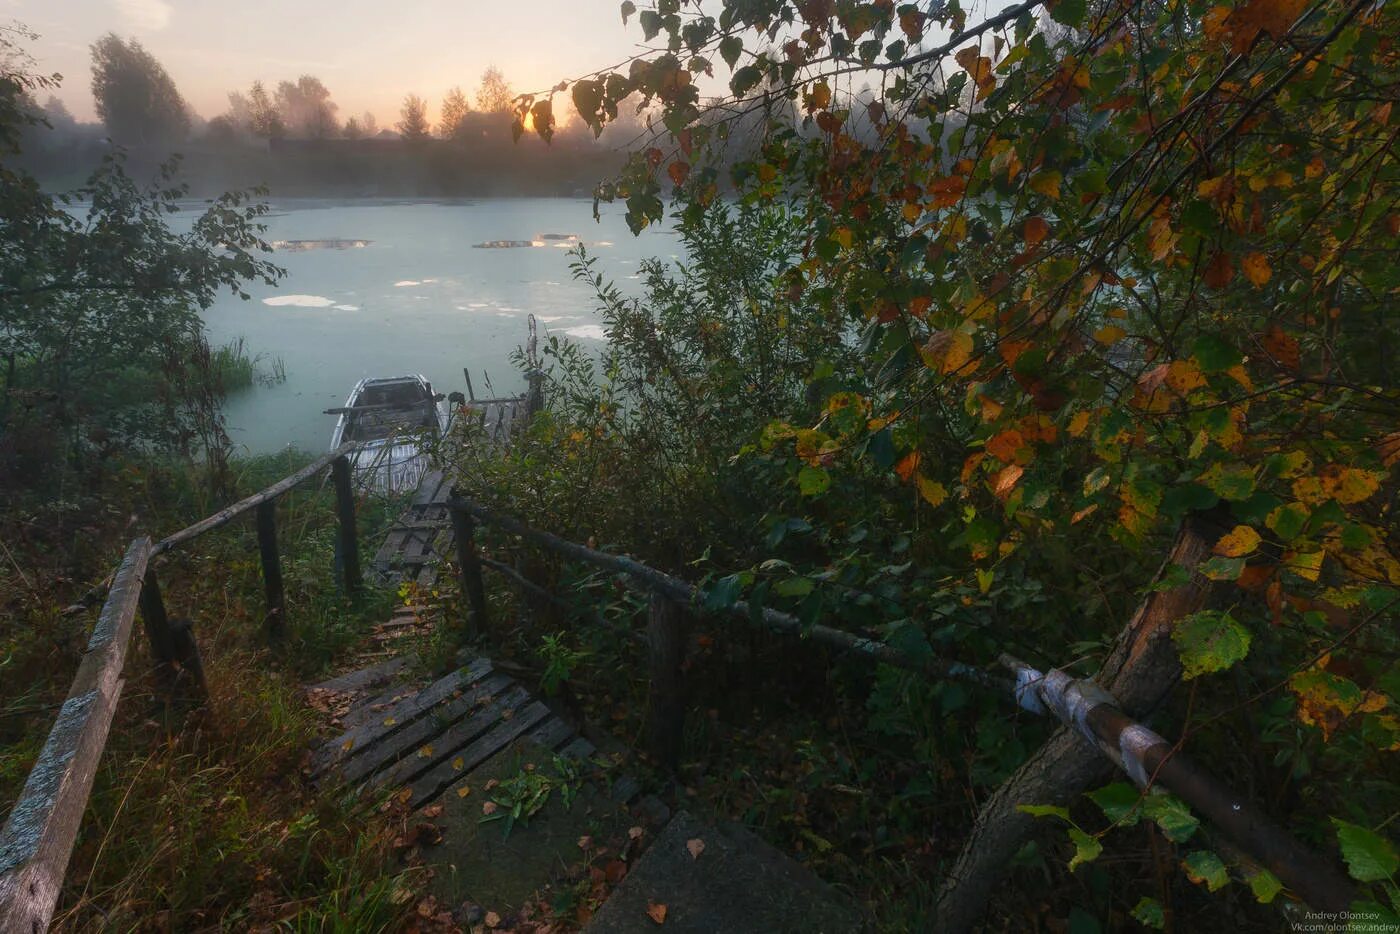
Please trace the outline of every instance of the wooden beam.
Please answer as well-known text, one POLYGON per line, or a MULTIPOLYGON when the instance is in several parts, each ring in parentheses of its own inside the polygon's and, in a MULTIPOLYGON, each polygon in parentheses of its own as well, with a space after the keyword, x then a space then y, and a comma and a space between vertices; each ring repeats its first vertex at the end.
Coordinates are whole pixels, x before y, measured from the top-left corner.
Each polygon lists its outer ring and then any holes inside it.
POLYGON ((265 588, 266 609, 265 624, 270 641, 279 642, 286 634, 285 595, 278 548, 275 518, 275 500, 269 499, 258 504, 256 513, 258 542, 265 588))
POLYGON ((474 538, 475 523, 471 514, 466 510, 453 508, 451 513, 459 571, 463 593, 467 596, 468 613, 466 634, 468 638, 474 638, 485 632, 488 624, 487 611, 481 565, 476 553, 474 538))
MULTIPOLYGON (((949 677, 976 682, 982 686, 1010 693, 1014 686, 1012 681, 964 664, 939 659, 917 660, 886 644, 848 632, 819 624, 808 624, 792 615, 765 607, 755 615, 745 601, 738 601, 726 612, 750 622, 757 616, 763 626, 775 631, 826 644, 876 662, 923 673, 932 677, 949 677)), ((686 582, 627 557, 597 551, 529 526, 516 519, 454 494, 447 502, 454 515, 464 513, 532 541, 552 551, 592 565, 627 575, 653 590, 682 603, 693 603, 698 595, 696 588, 686 582)))
POLYGON ((359 446, 354 443, 349 443, 329 452, 307 466, 259 492, 236 503, 160 541, 155 547, 155 554, 160 554, 216 528, 221 527, 244 513, 280 496, 328 467, 338 458, 353 452, 359 446))
POLYGON ((131 542, 118 569, 72 686, 29 777, 0 834, 0 931, 22 934, 42 934, 50 922, 124 682, 123 668, 147 567, 154 550, 150 538, 142 537, 131 542))
POLYGON ((686 611, 684 606, 660 594, 652 593, 648 618, 648 632, 650 673, 649 706, 646 734, 648 749, 664 767, 673 769, 678 765, 683 744, 686 698, 684 667, 687 640, 686 611))

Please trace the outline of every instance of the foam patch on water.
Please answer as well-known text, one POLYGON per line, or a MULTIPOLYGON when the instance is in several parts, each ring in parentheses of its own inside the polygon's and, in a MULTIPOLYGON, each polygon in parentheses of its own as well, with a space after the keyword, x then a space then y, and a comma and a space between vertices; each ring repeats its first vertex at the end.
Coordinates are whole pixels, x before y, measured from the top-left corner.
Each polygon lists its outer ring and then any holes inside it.
POLYGON ((328 298, 314 295, 298 294, 272 296, 262 299, 262 303, 271 306, 288 306, 318 308, 330 307, 335 305, 335 300, 328 298))
POLYGON ((496 317, 509 318, 514 318, 518 315, 509 312, 496 312, 496 317))
POLYGON ((348 304, 337 304, 332 306, 335 310, 346 311, 356 311, 361 310, 359 306, 348 304))
POLYGON ((552 323, 560 321, 575 320, 580 317, 576 315, 570 315, 566 316, 562 315, 556 315, 554 316, 539 316, 538 320, 543 323, 552 323))
POLYGON ((394 283, 394 286, 399 288, 416 286, 422 284, 419 280, 401 280, 394 283))
POLYGON ((567 336, 583 339, 600 340, 606 340, 606 335, 604 329, 599 325, 583 325, 566 329, 564 332, 567 336))
POLYGON ((467 307, 471 309, 480 309, 490 307, 488 303, 468 303, 467 307))

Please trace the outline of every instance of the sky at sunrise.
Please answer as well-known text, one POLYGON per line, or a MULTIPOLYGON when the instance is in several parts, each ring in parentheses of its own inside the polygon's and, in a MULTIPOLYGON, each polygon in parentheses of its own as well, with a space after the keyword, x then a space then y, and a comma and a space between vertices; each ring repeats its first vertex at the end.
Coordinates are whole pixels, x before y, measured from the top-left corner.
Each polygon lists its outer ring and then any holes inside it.
POLYGON ((516 92, 543 90, 558 81, 618 63, 635 49, 641 35, 635 21, 624 29, 616 0, 281 0, 0 0, 0 21, 19 21, 41 35, 29 49, 43 71, 63 74, 59 96, 78 119, 95 120, 90 84, 90 44, 107 31, 138 39, 167 69, 185 99, 206 119, 226 111, 228 91, 246 88, 258 78, 270 85, 308 73, 319 77, 330 90, 342 118, 370 110, 383 126, 393 124, 406 93, 424 96, 434 111, 445 90, 459 84, 471 97, 486 66, 497 65, 516 92))

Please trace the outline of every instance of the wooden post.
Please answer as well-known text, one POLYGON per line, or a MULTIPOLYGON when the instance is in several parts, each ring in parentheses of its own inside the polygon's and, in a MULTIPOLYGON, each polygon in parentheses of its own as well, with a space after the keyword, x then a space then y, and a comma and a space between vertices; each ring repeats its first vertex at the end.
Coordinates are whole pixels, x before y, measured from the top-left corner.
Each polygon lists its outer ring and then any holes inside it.
POLYGON ((281 641, 286 632, 285 597, 277 541, 275 518, 276 499, 269 499, 259 504, 256 511, 257 534, 264 580, 267 606, 265 624, 269 639, 275 642, 281 641))
POLYGON ((449 501, 449 509, 453 525, 460 578, 462 590, 467 599, 467 638, 473 638, 485 631, 487 624, 487 612, 481 564, 476 553, 474 538, 475 521, 469 513, 454 501, 449 501))
POLYGON ((532 417, 543 409, 543 373, 538 369, 532 369, 527 376, 528 385, 527 404, 527 417, 532 417))
POLYGON ((648 631, 650 673, 649 712, 646 737, 649 751, 665 766, 673 769, 679 762, 683 739, 686 695, 683 670, 686 651, 686 611, 682 605, 654 591, 649 606, 648 631))
POLYGON ((181 619, 171 624, 170 633, 175 662, 180 666, 175 688, 178 697, 187 700, 202 700, 208 697, 207 686, 202 661, 194 635, 191 620, 181 619))
POLYGON ((338 523, 338 545, 341 557, 342 584, 346 593, 352 597, 357 596, 362 586, 357 539, 356 514, 350 461, 343 455, 332 462, 332 477, 336 492, 338 523))
POLYGON ((139 602, 144 628, 150 645, 158 691, 167 701, 174 697, 177 674, 174 663, 175 652, 168 619, 154 566, 148 564, 140 592, 139 602))

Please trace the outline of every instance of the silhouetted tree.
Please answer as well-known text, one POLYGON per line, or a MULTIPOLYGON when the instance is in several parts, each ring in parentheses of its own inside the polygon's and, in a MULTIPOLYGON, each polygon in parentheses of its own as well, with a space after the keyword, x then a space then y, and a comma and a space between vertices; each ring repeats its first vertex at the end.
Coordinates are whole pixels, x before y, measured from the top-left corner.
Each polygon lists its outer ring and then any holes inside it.
POLYGON ((377 121, 373 113, 365 111, 360 118, 360 124, 364 137, 368 138, 372 138, 379 134, 380 130, 378 126, 377 121))
POLYGON ((365 134, 357 117, 351 116, 347 120, 342 129, 342 135, 345 139, 356 140, 362 138, 365 134))
POLYGON ((167 144, 183 139, 189 131, 190 119, 186 106, 168 73, 135 39, 123 40, 114 33, 108 33, 92 45, 92 89, 98 114, 113 139, 125 143, 150 144, 167 144))
POLYGON ((428 138, 430 134, 430 126, 426 116, 427 108, 426 102, 415 94, 409 94, 404 100, 401 110, 401 118, 396 127, 405 140, 416 141, 428 138))
POLYGON ((465 119, 471 108, 461 88, 454 86, 445 95, 442 104, 438 135, 445 139, 459 138, 466 132, 465 119))
POLYGON ((481 78, 481 83, 476 95, 477 105, 480 110, 490 113, 503 113, 509 111, 515 95, 499 70, 493 64, 485 70, 481 78))
POLYGON ((302 75, 295 83, 287 81, 280 82, 276 92, 277 109, 289 134, 314 139, 323 139, 338 135, 339 127, 335 115, 338 107, 330 98, 330 93, 320 79, 310 75, 302 75))
POLYGON ((267 139, 280 138, 285 135, 285 125, 270 96, 260 81, 255 81, 251 87, 248 97, 250 112, 249 130, 256 136, 267 139))

